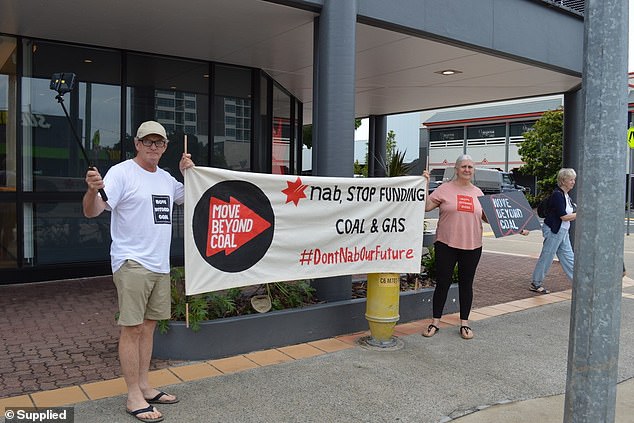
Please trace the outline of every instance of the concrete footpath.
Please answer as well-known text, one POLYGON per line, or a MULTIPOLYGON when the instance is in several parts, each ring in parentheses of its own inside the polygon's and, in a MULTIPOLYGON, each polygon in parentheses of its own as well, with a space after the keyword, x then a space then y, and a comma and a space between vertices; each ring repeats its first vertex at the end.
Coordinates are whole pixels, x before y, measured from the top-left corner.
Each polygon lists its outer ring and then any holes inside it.
MULTIPOLYGON (((314 356, 168 386, 162 389, 181 397, 180 404, 159 406, 167 422, 221 422, 225 423, 270 422, 449 422, 469 423, 484 422, 538 423, 562 422, 566 376, 570 310, 570 300, 564 300, 471 322, 476 338, 467 341, 460 338, 457 326, 444 325, 435 337, 423 338, 418 330, 410 335, 400 337, 402 348, 389 351, 376 351, 352 344, 346 349, 314 356)), ((634 423, 634 326, 630 324, 634 315, 634 285, 623 288, 616 422, 634 423)), ((133 418, 125 413, 125 395, 107 398, 74 405, 76 422, 133 422, 133 418)), ((419 329, 427 323, 421 320, 419 329)))

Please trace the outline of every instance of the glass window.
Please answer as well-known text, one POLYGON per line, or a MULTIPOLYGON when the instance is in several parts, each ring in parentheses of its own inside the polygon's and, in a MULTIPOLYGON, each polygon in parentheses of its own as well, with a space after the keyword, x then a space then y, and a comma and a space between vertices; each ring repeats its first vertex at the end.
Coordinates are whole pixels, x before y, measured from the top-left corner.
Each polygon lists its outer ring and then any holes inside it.
POLYGON ((77 204, 73 203, 34 203, 33 208, 33 218, 34 223, 33 230, 36 264, 50 264, 79 262, 107 258, 109 254, 109 247, 111 241, 109 231, 110 213, 104 213, 95 219, 88 219, 83 217, 77 204))
POLYGON ((187 149, 196 164, 208 165, 207 153, 208 137, 209 63, 138 54, 127 54, 127 114, 125 150, 127 159, 135 156, 134 145, 132 141, 138 127, 143 121, 156 120, 166 128, 168 139, 170 140, 169 147, 164 154, 159 165, 179 180, 184 180, 177 166, 184 148, 184 135, 187 134, 187 149), (193 118, 187 122, 196 122, 196 125, 185 126, 182 112, 186 102, 193 118), (170 99, 171 111, 167 105, 166 99, 170 99))
POLYGON ((254 161, 253 166, 254 171, 265 173, 270 172, 270 165, 271 161, 270 156, 271 119, 269 103, 271 99, 269 93, 272 88, 272 82, 268 76, 261 71, 258 80, 259 86, 257 90, 258 96, 257 108, 254 110, 255 116, 253 128, 252 126, 251 118, 243 120, 244 128, 250 129, 254 133, 253 158, 254 161))
POLYGON ((302 117, 301 103, 296 99, 294 101, 295 108, 294 119, 294 138, 292 142, 294 154, 293 155, 293 171, 297 174, 299 174, 301 169, 302 147, 302 133, 301 129, 302 117))
POLYGON ((17 104, 17 76, 15 59, 17 51, 17 41, 13 38, 0 36, 0 201, 0 251, 0 268, 16 268, 19 263, 17 245, 18 234, 17 229, 17 207, 15 202, 17 182, 17 131, 16 124, 18 111, 17 104))
POLYGON ((157 97, 156 102, 157 106, 167 107, 174 108, 175 106, 175 100, 172 98, 167 98, 157 97))
POLYGON ((0 192, 14 192, 16 188, 16 180, 17 176, 16 169, 16 116, 18 112, 16 104, 17 83, 15 58, 17 46, 15 39, 7 37, 0 37, 0 192))
POLYGON ((274 84, 273 91, 273 117, 272 140, 272 174, 290 174, 290 132, 291 105, 290 96, 284 92, 274 84))
MULTIPOLYGON (((21 146, 23 170, 21 188, 26 191, 45 192, 73 191, 84 192, 86 188, 84 180, 86 170, 89 164, 96 166, 103 173, 120 160, 120 145, 121 123, 120 52, 24 39, 22 46, 22 110, 21 115, 22 133, 21 146), (76 82, 68 90, 59 92, 51 89, 51 77, 61 71, 72 71, 76 78, 66 75, 66 80, 76 82), (61 62, 65 65, 63 69, 57 68, 61 62)), ((27 202, 17 205, 22 211, 23 243, 22 260, 24 264, 49 263, 76 261, 68 252, 77 246, 81 228, 79 223, 82 218, 78 197, 61 197, 60 202, 38 203, 27 202), (49 212, 63 214, 63 223, 52 221, 46 216, 49 212), (49 242, 50 236, 59 232, 59 241, 49 242)), ((108 243, 95 249, 85 249, 83 258, 97 261, 107 256, 108 243)))
POLYGON ((24 190, 29 191, 85 191, 84 177, 88 164, 79 146, 80 142, 88 157, 88 161, 103 173, 120 159, 120 56, 118 52, 29 40, 24 40, 23 45, 22 114, 23 138, 24 190), (52 75, 65 70, 72 70, 76 76, 75 87, 69 92, 59 94, 49 88, 52 75), (64 106, 70 117, 65 117, 64 106), (60 63, 64 64, 63 69, 59 69, 60 63))
POLYGON ((157 110, 155 114, 156 118, 159 121, 173 121, 175 116, 175 112, 173 111, 161 110, 157 110))
POLYGON ((251 171, 251 130, 243 131, 240 138, 237 137, 236 126, 236 120, 246 119, 238 116, 245 116, 246 111, 252 107, 251 94, 251 70, 231 66, 217 65, 215 75, 215 91, 214 99, 215 103, 214 130, 214 154, 212 166, 237 170, 251 171))
POLYGON ((17 224, 16 203, 4 203, 0 202, 0 268, 13 268, 17 267, 18 260, 17 255, 17 224))

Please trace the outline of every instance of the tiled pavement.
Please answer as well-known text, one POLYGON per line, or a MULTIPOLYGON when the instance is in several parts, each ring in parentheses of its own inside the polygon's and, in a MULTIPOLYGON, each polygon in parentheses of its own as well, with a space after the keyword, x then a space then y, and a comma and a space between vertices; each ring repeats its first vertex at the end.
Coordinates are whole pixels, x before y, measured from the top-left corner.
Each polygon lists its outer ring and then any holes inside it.
MULTIPOLYGON (((120 376, 117 354, 118 329, 114 320, 116 309, 116 295, 110 277, 33 284, 0 286, 0 308, 3 312, 0 320, 0 408, 7 405, 42 406, 69 404, 117 395, 125 392, 125 386, 120 376)), ((557 262, 553 266, 544 284, 554 293, 544 297, 527 290, 535 259, 530 257, 506 255, 484 251, 476 277, 472 321, 570 298, 570 285, 557 262)), ((193 363, 153 360, 151 378, 153 384, 160 386, 318 355, 352 347, 360 334, 352 334, 338 337, 216 360, 193 363)), ((398 325, 395 334, 409 334, 422 331, 427 321, 417 321, 398 325)), ((458 315, 444 316, 442 325, 458 324, 458 315)))

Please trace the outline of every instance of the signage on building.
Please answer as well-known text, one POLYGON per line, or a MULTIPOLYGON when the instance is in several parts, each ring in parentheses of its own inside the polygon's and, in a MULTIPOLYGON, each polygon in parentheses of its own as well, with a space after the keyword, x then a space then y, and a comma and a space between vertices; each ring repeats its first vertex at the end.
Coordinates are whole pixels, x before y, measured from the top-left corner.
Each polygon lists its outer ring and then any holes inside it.
POLYGON ((524 133, 529 131, 533 129, 535 121, 529 121, 525 122, 515 122, 509 124, 509 136, 514 137, 521 137, 524 133))
POLYGON ((498 138, 506 136, 506 129, 504 123, 499 125, 475 126, 467 128, 467 138, 471 139, 498 138))
POLYGON ((443 141, 464 140, 464 130, 461 126, 457 128, 435 129, 430 130, 430 141, 443 141))

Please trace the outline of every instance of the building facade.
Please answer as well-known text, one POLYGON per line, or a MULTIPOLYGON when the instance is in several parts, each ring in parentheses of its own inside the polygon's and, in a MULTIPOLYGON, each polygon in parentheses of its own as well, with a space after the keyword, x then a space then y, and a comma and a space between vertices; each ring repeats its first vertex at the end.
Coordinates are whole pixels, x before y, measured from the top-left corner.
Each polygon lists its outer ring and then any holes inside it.
MULTIPOLYGON (((0 272, 4 272, 4 280, 23 281, 107 273, 109 250, 109 212, 95 219, 84 219, 81 214, 81 195, 85 190, 84 175, 88 166, 75 139, 76 132, 90 160, 104 175, 113 164, 134 157, 133 139, 137 126, 145 120, 155 120, 165 125, 170 143, 161 163, 176 179, 183 180, 177 165, 187 136, 188 149, 197 164, 243 171, 294 173, 301 167, 301 157, 295 153, 301 150, 301 102, 286 91, 262 70, 207 61, 199 61, 5 35, 0 38, 3 53, 0 77, 0 155, 2 162, 0 185, 0 272), (60 60, 78 75, 79 81, 74 89, 60 97, 50 87, 52 74, 59 72, 60 60), (252 159, 252 150, 261 151, 258 161, 252 159), (69 112, 67 120, 63 107, 69 112)), ((177 264, 183 258, 182 205, 174 208, 172 256, 177 264)))
MULTIPOLYGON (((122 7, 106 2, 87 0, 80 7, 66 0, 44 11, 38 0, 0 0, 0 284, 109 274, 109 215, 89 220, 80 213, 87 164, 75 140, 74 129, 92 164, 104 173, 113 165, 134 156, 132 140, 137 126, 148 118, 164 123, 171 143, 160 164, 180 179, 177 163, 187 134, 188 150, 198 165, 268 173, 298 174, 302 171, 301 125, 313 124, 311 157, 313 175, 353 177, 355 118, 369 117, 373 123, 369 142, 373 156, 382 154, 376 140, 385 137, 383 119, 392 114, 520 98, 577 92, 582 77, 583 5, 572 1, 510 0, 503 2, 465 2, 354 0, 220 0, 203 4, 139 0, 122 7), (61 71, 77 74, 77 87, 61 98, 70 115, 68 120, 50 84, 51 76, 61 71), (468 25, 476 16, 479 25, 468 25), (531 38, 530 48, 522 41, 531 38)), ((183 261, 182 210, 175 209, 172 264, 183 261)), ((486 144, 489 135, 478 138, 486 144)))
MULTIPOLYGON (((518 152, 518 148, 524 140, 524 133, 532 129, 535 122, 547 111, 559 109, 563 110, 564 104, 563 97, 557 96, 552 98, 530 99, 494 104, 487 104, 466 108, 439 111, 421 122, 420 147, 422 160, 426 162, 432 175, 442 175, 445 168, 453 166, 456 158, 461 154, 468 154, 473 157, 476 167, 491 168, 512 173, 519 184, 529 188, 532 194, 536 194, 536 179, 530 175, 524 175, 518 171, 524 163, 518 152)), ((628 120, 630 127, 634 125, 634 85, 630 83, 628 103, 628 120)), ((629 148, 624 134, 622 146, 632 157, 632 149, 629 148)), ((629 185, 632 161, 630 157, 627 168, 627 180, 629 185)), ((632 81, 634 74, 630 74, 629 80, 632 81)))
POLYGON ((536 183, 533 177, 522 175, 517 171, 524 163, 519 154, 518 149, 524 139, 523 134, 531 129, 545 111, 563 108, 563 99, 559 97, 550 99, 528 100, 503 104, 487 105, 460 110, 440 111, 423 122, 423 131, 421 138, 421 150, 428 154, 427 162, 430 172, 441 174, 444 169, 453 166, 456 158, 461 154, 469 154, 474 160, 476 167, 490 168, 513 173, 518 184, 529 188, 534 195, 536 183))

